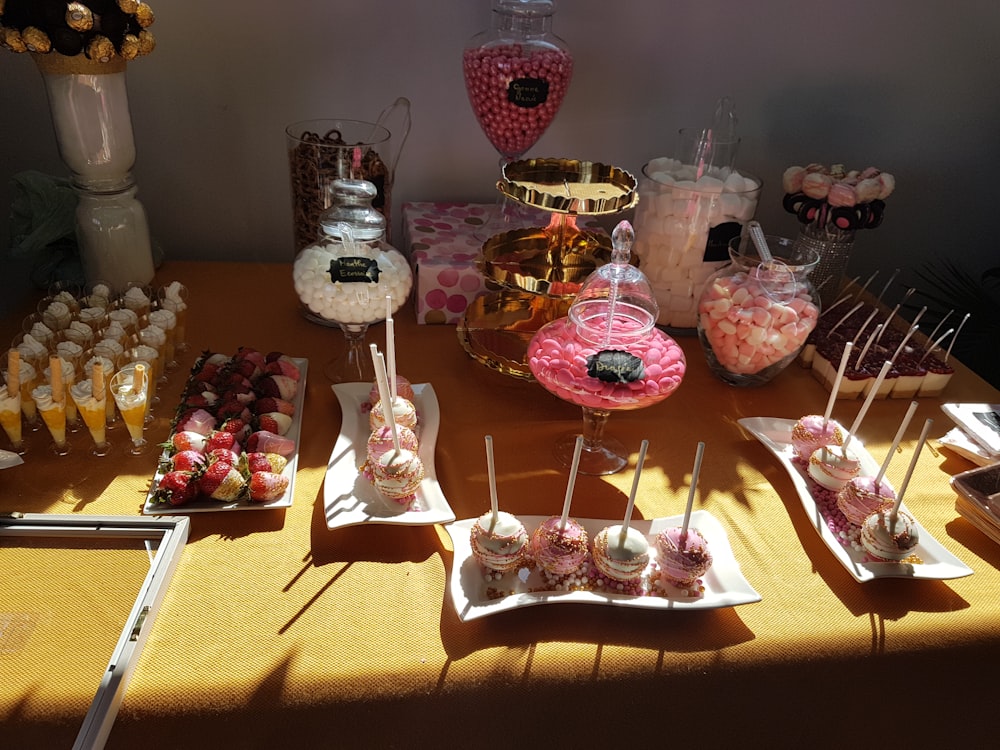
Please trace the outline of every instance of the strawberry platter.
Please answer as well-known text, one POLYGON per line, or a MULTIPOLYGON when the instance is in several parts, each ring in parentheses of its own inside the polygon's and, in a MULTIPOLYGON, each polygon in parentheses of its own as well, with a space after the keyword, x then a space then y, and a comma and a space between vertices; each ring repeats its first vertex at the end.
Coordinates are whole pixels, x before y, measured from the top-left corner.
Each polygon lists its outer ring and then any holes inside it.
POLYGON ((244 346, 232 355, 206 352, 196 362, 185 386, 143 507, 143 514, 159 515, 238 510, 258 510, 288 507, 292 505, 308 360, 277 352, 265 353, 244 346))

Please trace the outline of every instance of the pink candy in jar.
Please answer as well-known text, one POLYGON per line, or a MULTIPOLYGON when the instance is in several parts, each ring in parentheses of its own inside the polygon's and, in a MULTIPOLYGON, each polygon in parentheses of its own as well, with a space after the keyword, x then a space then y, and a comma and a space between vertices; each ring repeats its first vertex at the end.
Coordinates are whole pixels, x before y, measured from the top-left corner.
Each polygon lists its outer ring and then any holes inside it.
POLYGON ((573 59, 562 40, 550 32, 555 6, 553 0, 493 0, 492 28, 475 36, 463 53, 463 70, 468 97, 480 126, 496 149, 506 158, 516 158, 528 150, 543 134, 559 109, 572 77, 573 59))
POLYGON ((724 381, 733 385, 750 386, 768 382, 793 360, 816 325, 819 314, 819 298, 807 276, 819 260, 814 250, 795 248, 792 240, 770 236, 766 238, 774 259, 773 263, 762 263, 746 239, 735 238, 729 250, 732 262, 709 280, 699 301, 698 332, 711 370, 724 381))
POLYGON ((606 410, 622 410, 646 407, 665 399, 679 386, 685 373, 686 363, 683 352, 673 340, 655 328, 638 341, 622 341, 628 335, 630 326, 616 317, 609 343, 605 345, 589 342, 579 336, 575 325, 567 318, 561 318, 546 325, 533 337, 528 350, 529 365, 534 376, 546 389, 565 400, 588 408, 606 410))

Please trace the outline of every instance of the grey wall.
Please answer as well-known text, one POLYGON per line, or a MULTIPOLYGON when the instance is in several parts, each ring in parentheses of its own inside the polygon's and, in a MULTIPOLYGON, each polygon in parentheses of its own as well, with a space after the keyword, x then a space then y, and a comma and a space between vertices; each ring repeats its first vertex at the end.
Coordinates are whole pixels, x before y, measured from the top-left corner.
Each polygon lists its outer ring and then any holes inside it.
MULTIPOLYGON (((1000 4, 992 0, 843 0, 838 3, 712 0, 561 0, 554 25, 576 56, 575 76, 559 116, 529 155, 591 159, 637 171, 648 159, 671 152, 678 127, 704 124, 720 95, 735 97, 743 141, 737 165, 766 181, 757 216, 769 232, 795 232, 795 220, 781 210, 780 174, 790 164, 843 162, 850 167, 878 166, 897 175, 883 227, 860 235, 850 271, 859 275, 877 267, 912 269, 932 257, 955 257, 978 269, 999 261, 993 172, 1000 163, 1000 4)), ((290 261, 293 256, 290 203, 283 130, 289 122, 316 117, 372 119, 399 95, 412 100, 413 129, 400 163, 394 200, 493 200, 498 160, 469 111, 459 62, 465 42, 489 23, 489 0, 416 3, 405 0, 290 0, 279 4, 257 0, 152 0, 158 49, 128 67, 129 88, 139 157, 135 172, 156 240, 171 259, 290 261)), ((0 241, 7 242, 8 177, 27 168, 62 174, 40 76, 29 57, 0 50, 0 241)), ((3 282, 6 301, 25 277, 22 267, 10 263, 3 282)))

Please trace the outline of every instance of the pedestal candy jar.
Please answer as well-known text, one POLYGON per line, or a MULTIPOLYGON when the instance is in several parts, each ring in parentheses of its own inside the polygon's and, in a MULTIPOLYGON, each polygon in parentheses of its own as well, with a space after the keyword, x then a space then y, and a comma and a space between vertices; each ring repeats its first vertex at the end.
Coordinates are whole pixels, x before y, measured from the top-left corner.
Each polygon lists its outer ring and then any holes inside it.
MULTIPOLYGON (((630 224, 625 220, 614 229, 612 262, 599 268, 591 274, 571 306, 568 316, 544 325, 533 337, 528 350, 529 363, 533 374, 541 385, 558 397, 582 407, 584 420, 584 445, 578 470, 585 474, 610 474, 626 466, 629 453, 620 442, 604 436, 604 428, 611 411, 644 408, 662 401, 674 392, 682 380, 686 365, 684 354, 676 342, 655 327, 658 307, 650 285, 642 272, 628 262, 634 235, 630 224)), ((555 450, 557 459, 566 466, 570 466, 575 447, 576 433, 559 440, 555 450)))
POLYGON ((756 386, 769 382, 794 360, 816 325, 820 310, 820 301, 809 275, 820 259, 813 249, 798 246, 790 239, 767 235, 766 240, 773 258, 771 262, 764 263, 748 237, 733 239, 729 249, 731 262, 709 279, 699 300, 698 334, 711 371, 723 381, 735 386, 756 386))
POLYGON ((348 342, 346 353, 327 367, 326 375, 336 382, 370 382, 375 378, 369 354, 363 350, 364 337, 369 325, 382 321, 397 310, 407 298, 412 287, 412 271, 404 256, 384 241, 386 218, 371 206, 377 192, 373 183, 363 180, 338 180, 333 183, 334 204, 321 218, 322 239, 299 252, 293 267, 294 284, 307 319, 323 325, 340 327, 348 342))

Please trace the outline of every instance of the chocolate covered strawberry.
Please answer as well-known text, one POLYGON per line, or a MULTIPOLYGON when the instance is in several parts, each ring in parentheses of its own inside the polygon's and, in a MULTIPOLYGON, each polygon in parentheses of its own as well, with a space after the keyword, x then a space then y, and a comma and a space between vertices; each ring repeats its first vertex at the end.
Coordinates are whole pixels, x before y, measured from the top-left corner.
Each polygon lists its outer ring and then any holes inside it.
POLYGON ((198 486, 200 493, 213 499, 225 502, 232 502, 240 499, 245 495, 247 487, 245 479, 241 473, 230 464, 223 461, 216 461, 208 466, 198 479, 198 486))
POLYGON ((279 473, 260 471, 251 474, 249 482, 249 501, 254 502, 269 502, 281 498, 289 486, 289 478, 279 473))
POLYGON ((255 420, 256 427, 260 430, 268 431, 283 436, 290 430, 292 422, 292 417, 278 412, 273 412, 258 415, 255 420))
POLYGON ((208 436, 205 445, 205 452, 210 452, 217 449, 226 449, 238 454, 242 451, 241 447, 234 433, 223 430, 217 430, 208 436))
POLYGON ((276 453, 252 452, 246 452, 243 456, 247 472, 252 473, 262 471, 280 473, 288 463, 287 458, 276 453))
POLYGON ((295 442, 291 439, 266 430, 260 430, 251 434, 248 438, 246 444, 246 450, 266 453, 270 452, 277 453, 285 457, 291 456, 295 449, 295 442))
POLYGON ((281 355, 276 358, 268 361, 263 371, 269 375, 283 375, 291 378, 296 381, 301 380, 301 373, 299 367, 287 357, 281 355))
POLYGON ((278 412, 290 416, 294 416, 295 410, 294 404, 290 401, 276 397, 268 396, 257 399, 252 405, 252 410, 258 414, 273 412, 278 412))
POLYGON ((186 410, 178 416, 174 426, 174 431, 187 431, 196 432, 205 435, 210 434, 215 427, 217 420, 211 413, 201 408, 195 408, 186 410))
POLYGON ((172 470, 163 475, 152 495, 153 502, 177 506, 185 504, 195 499, 199 492, 199 486, 194 479, 195 475, 192 471, 172 470))
POLYGON ((173 434, 170 441, 170 446, 175 452, 191 450, 201 452, 205 452, 206 436, 196 432, 184 430, 173 434))
POLYGON ((256 383, 255 387, 258 397, 265 397, 269 396, 281 398, 290 401, 294 398, 297 391, 298 385, 297 381, 286 375, 269 375, 262 378, 256 383))
POLYGON ((167 462, 168 470, 176 470, 192 472, 200 470, 205 464, 207 459, 205 454, 196 450, 185 450, 176 453, 169 458, 167 462))

